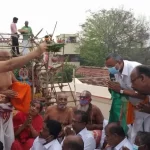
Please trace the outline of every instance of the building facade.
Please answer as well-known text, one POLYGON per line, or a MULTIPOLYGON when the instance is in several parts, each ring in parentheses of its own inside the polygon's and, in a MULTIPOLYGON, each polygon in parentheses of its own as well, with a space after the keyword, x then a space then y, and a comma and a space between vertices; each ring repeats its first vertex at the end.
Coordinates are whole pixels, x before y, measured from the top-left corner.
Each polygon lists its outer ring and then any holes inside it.
POLYGON ((80 66, 80 51, 79 53, 78 48, 79 42, 78 44, 79 39, 78 38, 78 34, 61 34, 57 36, 56 35, 56 39, 57 43, 65 43, 65 44, 64 48, 61 48, 60 52, 58 54, 61 60, 67 60, 67 62, 76 66, 80 66))

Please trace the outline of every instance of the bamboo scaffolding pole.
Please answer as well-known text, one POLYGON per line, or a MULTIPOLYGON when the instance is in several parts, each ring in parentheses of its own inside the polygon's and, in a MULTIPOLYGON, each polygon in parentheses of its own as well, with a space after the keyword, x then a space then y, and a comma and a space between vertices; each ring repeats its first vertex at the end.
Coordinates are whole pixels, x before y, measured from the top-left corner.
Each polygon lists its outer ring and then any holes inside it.
MULTIPOLYGON (((25 46, 27 47, 23 46, 19 46, 17 47, 25 48, 33 48, 38 46, 32 46, 34 47, 30 46, 25 46)), ((6 47, 9 48, 7 47, 13 48, 11 47, 15 47, 17 46, 10 46, 12 45, 8 46, 4 45, 5 46, 0 46, 1 47, 6 47)), ((7 44, 7 43, 6 42, 6 44, 7 44)))
MULTIPOLYGON (((107 77, 85 77, 83 78, 77 78, 82 80, 83 79, 94 79, 92 78, 99 79, 107 79, 107 77)), ((109 76, 108 75, 108 77, 109 77, 109 76)))
MULTIPOLYGON (((48 96, 48 92, 50 91, 48 90, 48 84, 49 84, 49 54, 50 52, 48 52, 48 61, 47 60, 46 73, 47 73, 47 77, 46 77, 46 80, 47 82, 46 82, 46 92, 48 96)), ((54 30, 53 30, 52 37, 51 38, 53 37, 57 25, 57 20, 54 27, 54 30)), ((51 39, 52 40, 52 39, 51 39)))
POLYGON ((76 99, 76 90, 75 77, 75 68, 73 68, 73 77, 74 89, 74 93, 76 99))

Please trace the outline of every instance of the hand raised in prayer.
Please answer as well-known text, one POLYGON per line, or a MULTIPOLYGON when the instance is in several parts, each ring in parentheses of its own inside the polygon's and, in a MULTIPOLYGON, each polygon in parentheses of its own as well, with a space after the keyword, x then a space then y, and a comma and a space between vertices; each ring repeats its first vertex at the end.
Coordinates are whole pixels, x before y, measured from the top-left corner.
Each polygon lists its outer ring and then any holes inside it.
POLYGON ((122 89, 119 83, 118 82, 114 82, 110 81, 108 83, 108 88, 116 92, 120 93, 121 88, 122 89))
POLYGON ((59 138, 64 136, 64 131, 62 130, 59 134, 58 136, 59 138))
POLYGON ((65 136, 72 135, 76 135, 76 134, 72 127, 70 126, 66 126, 64 129, 65 136))
POLYGON ((12 90, 4 90, 6 91, 2 91, 2 94, 6 96, 8 98, 13 98, 17 96, 17 92, 16 92, 12 90))
POLYGON ((32 116, 30 115, 29 115, 24 124, 25 127, 29 126, 28 127, 31 125, 32 120, 32 116))
POLYGON ((0 94, 0 103, 5 103, 6 101, 6 96, 2 94, 0 94))
POLYGON ((147 113, 150 113, 150 104, 146 104, 140 103, 137 105, 136 106, 136 107, 139 111, 147 113))
POLYGON ((126 147, 122 147, 122 150, 130 150, 126 147))

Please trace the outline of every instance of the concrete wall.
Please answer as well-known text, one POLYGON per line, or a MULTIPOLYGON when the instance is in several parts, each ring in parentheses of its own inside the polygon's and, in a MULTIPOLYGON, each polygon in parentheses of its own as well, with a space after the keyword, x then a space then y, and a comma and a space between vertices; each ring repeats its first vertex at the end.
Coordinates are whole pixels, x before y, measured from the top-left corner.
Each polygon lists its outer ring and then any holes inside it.
MULTIPOLYGON (((78 43, 66 43, 64 47, 64 54, 81 54, 77 51, 78 45, 78 43)), ((63 47, 62 49, 61 47, 60 52, 57 53, 61 55, 63 54, 63 47)))

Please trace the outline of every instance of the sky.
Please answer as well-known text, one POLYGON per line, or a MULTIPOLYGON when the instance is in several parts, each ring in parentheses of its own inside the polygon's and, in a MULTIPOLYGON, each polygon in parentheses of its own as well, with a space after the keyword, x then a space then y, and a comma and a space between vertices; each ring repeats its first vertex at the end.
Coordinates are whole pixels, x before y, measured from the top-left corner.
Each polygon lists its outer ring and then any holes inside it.
POLYGON ((105 9, 115 8, 123 6, 126 10, 132 9, 136 16, 140 15, 144 15, 148 18, 150 18, 150 0, 23 0, 1 0, 0 5, 1 5, 0 12, 1 23, 0 26, 0 33, 10 33, 10 26, 13 17, 17 17, 19 18, 18 23, 17 25, 18 29, 25 25, 24 24, 25 20, 29 21, 29 26, 31 26, 33 31, 35 35, 43 28, 43 29, 42 33, 38 36, 40 37, 44 36, 46 34, 46 30, 50 35, 52 33, 56 22, 57 20, 57 25, 54 36, 61 34, 69 34, 75 33, 81 30, 80 25, 85 22, 87 16, 89 15, 87 11, 89 10, 96 11, 104 8, 105 9))

